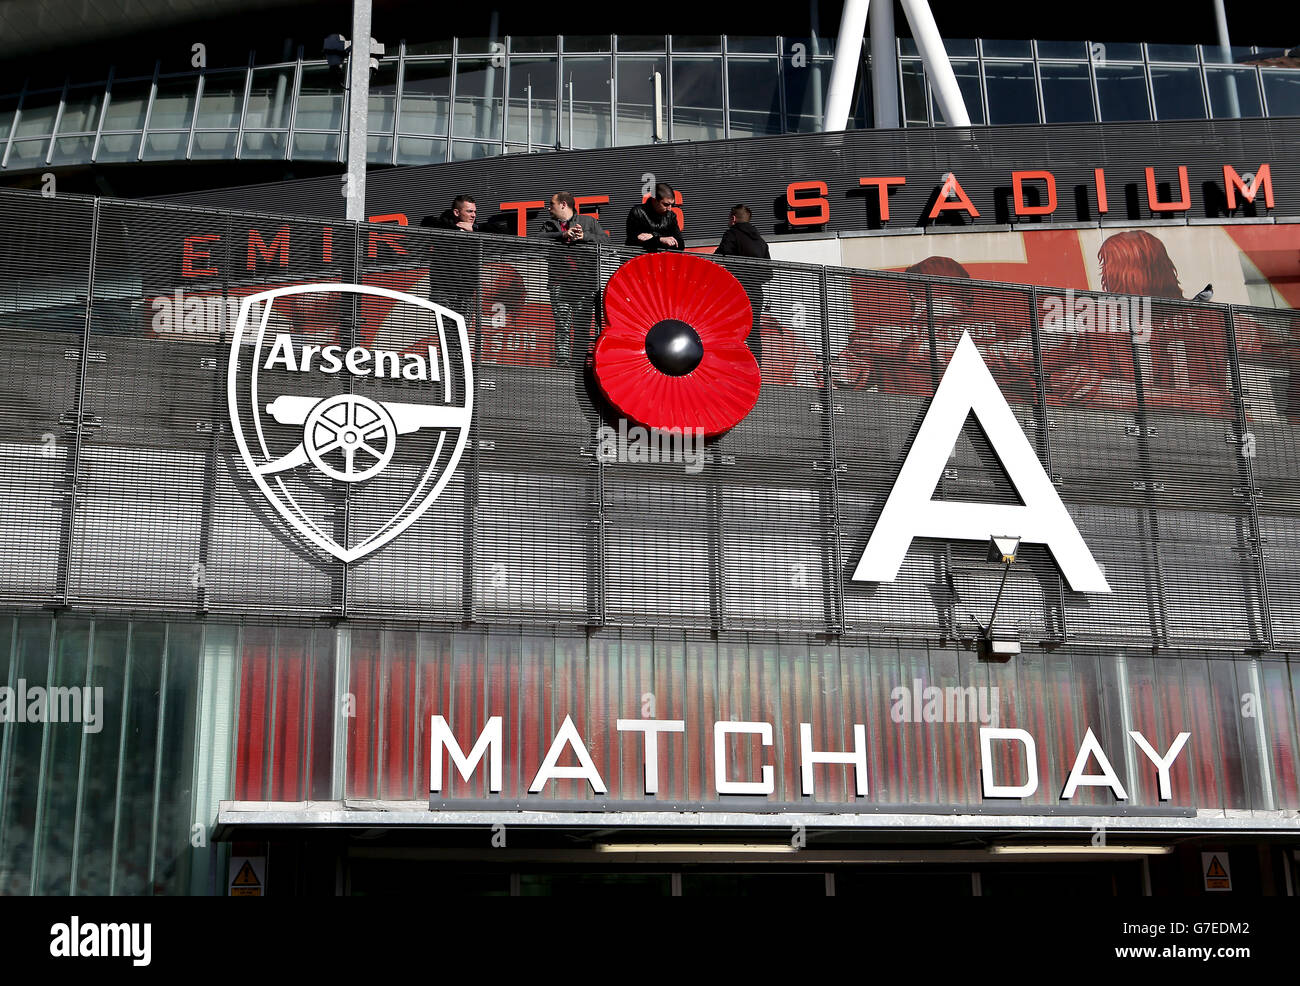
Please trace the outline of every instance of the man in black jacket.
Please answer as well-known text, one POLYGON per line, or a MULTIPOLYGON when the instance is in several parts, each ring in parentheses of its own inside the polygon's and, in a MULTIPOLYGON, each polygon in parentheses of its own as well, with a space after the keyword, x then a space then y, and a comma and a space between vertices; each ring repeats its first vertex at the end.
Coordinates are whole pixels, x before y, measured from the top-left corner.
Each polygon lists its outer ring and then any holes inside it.
MULTIPOLYGON (((770 262, 770 252, 768 246, 757 229, 751 224, 752 212, 747 206, 740 204, 732 208, 729 228, 724 234, 714 255, 750 258, 770 262)), ((749 298, 753 313, 753 326, 747 342, 756 359, 761 362, 761 315, 764 303, 763 285, 772 278, 772 269, 769 264, 741 264, 733 271, 749 298)))
POLYGON ((684 237, 672 208, 676 203, 674 190, 666 184, 660 183, 655 186, 655 194, 643 203, 632 208, 628 215, 626 225, 626 245, 641 248, 647 252, 656 252, 663 249, 684 250, 684 237))
POLYGON ((590 335, 598 288, 596 265, 598 243, 609 243, 609 238, 594 217, 578 213, 574 196, 566 191, 553 194, 548 204, 549 217, 543 220, 533 233, 557 244, 548 257, 548 280, 555 325, 555 359, 557 365, 565 365, 571 360, 580 367, 584 365, 590 346, 590 335))
MULTIPOLYGON (((432 245, 430 300, 441 303, 467 318, 467 324, 472 324, 475 314, 472 310, 475 288, 482 264, 480 245, 477 239, 470 241, 452 240, 448 237, 439 237, 432 245)), ((429 224, 434 228, 452 233, 480 232, 476 219, 476 204, 473 196, 462 194, 456 196, 451 206, 429 224)))

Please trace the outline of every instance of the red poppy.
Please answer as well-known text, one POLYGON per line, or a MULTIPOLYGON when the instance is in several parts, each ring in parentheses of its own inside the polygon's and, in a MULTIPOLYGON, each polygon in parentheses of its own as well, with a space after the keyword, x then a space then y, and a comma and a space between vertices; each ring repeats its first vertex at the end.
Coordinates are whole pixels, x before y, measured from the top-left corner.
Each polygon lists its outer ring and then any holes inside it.
POLYGON ((642 255, 624 264, 609 281, 605 291, 606 325, 595 347, 594 372, 604 394, 622 414, 648 427, 703 429, 707 436, 731 429, 745 417, 757 402, 761 381, 759 366, 745 341, 752 328, 753 314, 747 294, 734 276, 718 264, 690 254, 660 252, 642 255))

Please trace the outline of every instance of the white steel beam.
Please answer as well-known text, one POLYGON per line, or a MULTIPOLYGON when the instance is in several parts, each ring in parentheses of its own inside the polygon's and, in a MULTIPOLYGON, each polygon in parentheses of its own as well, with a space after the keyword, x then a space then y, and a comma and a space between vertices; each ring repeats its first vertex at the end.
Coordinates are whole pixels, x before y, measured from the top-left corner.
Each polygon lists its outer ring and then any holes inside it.
POLYGON ((901 0, 904 12, 919 50, 925 70, 945 119, 950 126, 963 127, 970 126, 970 119, 951 64, 927 0, 901 0))
MULTIPOLYGON (((843 10, 831 75, 822 130, 827 132, 844 130, 847 126, 854 85, 859 68, 868 12, 868 0, 846 0, 843 10)), ((893 0, 877 0, 880 5, 893 0)))

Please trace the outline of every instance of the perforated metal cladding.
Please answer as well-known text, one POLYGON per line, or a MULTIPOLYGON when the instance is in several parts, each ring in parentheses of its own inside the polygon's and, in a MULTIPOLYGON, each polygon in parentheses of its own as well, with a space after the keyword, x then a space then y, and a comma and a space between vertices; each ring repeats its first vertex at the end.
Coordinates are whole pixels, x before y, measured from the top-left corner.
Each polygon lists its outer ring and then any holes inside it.
POLYGON ((5 425, 0 447, 0 544, 4 544, 4 564, 0 566, 0 598, 19 602, 62 599, 67 589, 66 550, 73 513, 72 497, 78 437, 78 395, 82 361, 93 203, 79 200, 41 200, 33 196, 14 195, 0 198, 0 284, 0 323, 3 327, 3 372, 0 376, 0 417, 5 425), (30 221, 38 209, 43 222, 30 221))
MULTIPOLYGON (((603 316, 598 294, 629 253, 604 247, 584 255, 571 289, 553 294, 560 248, 536 241, 385 225, 360 226, 109 201, 89 202, 2 194, 6 239, 30 242, 41 273, 29 281, 19 251, 4 246, 3 410, 10 458, 0 499, 7 549, 0 561, 0 593, 10 602, 117 610, 217 611, 249 617, 342 615, 378 623, 539 623, 850 633, 934 639, 969 634, 990 614, 1003 570, 985 561, 983 543, 914 540, 896 582, 871 585, 851 578, 955 345, 968 332, 1111 585, 1111 594, 1070 592, 1047 548, 1024 544, 1008 579, 997 617, 1029 640, 1277 648, 1300 641, 1300 502, 1296 490, 1295 312, 1156 301, 1121 308, 1116 325, 1062 328, 1060 292, 962 280, 774 264, 760 293, 764 385, 756 408, 734 429, 698 449, 679 443, 657 461, 642 461, 629 427, 614 458, 599 455, 602 424, 618 427, 580 369, 603 316), (431 505, 392 544, 346 564, 299 535, 256 485, 231 430, 226 377, 241 299, 259 291, 306 284, 326 287, 268 315, 268 338, 284 333, 296 352, 329 345, 423 355, 438 379, 302 374, 256 362, 289 396, 464 404, 473 374, 473 421, 459 462, 449 462, 457 430, 424 427, 399 435, 390 466, 365 482, 337 483, 307 468, 286 473, 286 486, 311 499, 316 525, 349 543, 381 527, 431 470, 447 479, 431 505), (465 319, 463 355, 453 319, 414 303, 361 300, 336 285, 397 291, 465 319), (91 236, 96 243, 92 302, 86 314, 91 236)), ((981 427, 968 419, 934 496, 954 500, 1015 504, 1018 496, 981 427)), ((239 427, 252 431, 254 403, 242 376, 235 386, 239 427)), ((284 423, 270 444, 292 450, 304 426, 284 423)), ((762 266, 728 259, 743 285, 762 266)), ((1076 293, 1075 301, 1114 304, 1117 297, 1076 293)))

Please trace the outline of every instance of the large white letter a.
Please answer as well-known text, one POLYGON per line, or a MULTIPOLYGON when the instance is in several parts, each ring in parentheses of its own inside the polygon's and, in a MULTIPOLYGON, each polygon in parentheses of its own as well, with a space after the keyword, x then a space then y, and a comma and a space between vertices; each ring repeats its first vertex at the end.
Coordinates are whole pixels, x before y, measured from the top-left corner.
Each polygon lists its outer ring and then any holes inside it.
POLYGON ((984 541, 993 536, 1018 536, 1023 542, 1047 545, 1073 591, 1107 593, 1111 589, 968 333, 964 333, 938 387, 853 576, 853 581, 894 582, 913 537, 984 541), (937 483, 968 416, 973 410, 1024 505, 1004 505, 932 499, 937 483))

